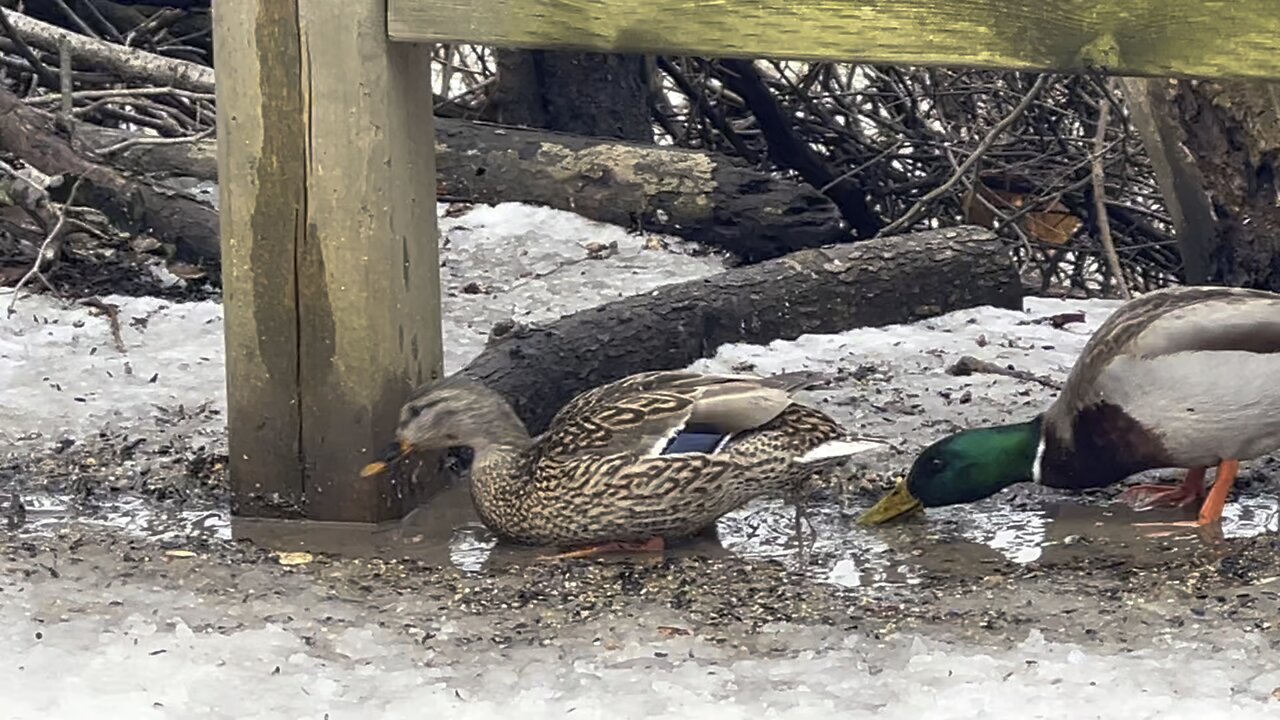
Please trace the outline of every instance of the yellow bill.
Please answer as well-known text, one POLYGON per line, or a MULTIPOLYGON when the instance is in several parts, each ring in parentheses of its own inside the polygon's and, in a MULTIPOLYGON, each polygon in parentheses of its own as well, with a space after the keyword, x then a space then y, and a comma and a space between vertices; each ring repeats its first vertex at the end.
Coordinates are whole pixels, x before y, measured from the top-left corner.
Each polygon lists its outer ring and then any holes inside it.
POLYGON ((922 503, 907 490, 907 481, 903 478, 894 489, 858 518, 858 523, 862 525, 879 525, 898 517, 923 508, 922 503))
POLYGON ((399 441, 390 444, 379 454, 378 459, 364 466, 360 474, 362 478, 372 477, 387 471, 397 462, 412 453, 413 447, 408 442, 399 441))
POLYGON ((361 478, 366 478, 375 476, 387 471, 391 467, 389 463, 382 461, 375 461, 364 466, 360 472, 361 478))

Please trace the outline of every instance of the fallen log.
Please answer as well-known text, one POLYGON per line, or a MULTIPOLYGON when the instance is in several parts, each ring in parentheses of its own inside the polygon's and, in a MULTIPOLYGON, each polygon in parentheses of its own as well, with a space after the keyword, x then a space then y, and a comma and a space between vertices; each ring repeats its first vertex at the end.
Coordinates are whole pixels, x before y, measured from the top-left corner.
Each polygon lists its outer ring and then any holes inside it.
MULTIPOLYGON (((437 159, 440 193, 482 203, 518 201, 571 211, 599 221, 676 235, 727 251, 750 263, 795 251, 853 239, 833 201, 810 186, 761 172, 730 156, 541 131, 437 118, 437 159)), ((77 34, 15 11, 0 9, 16 34, 29 44, 52 52, 65 42, 74 56, 128 79, 212 94, 216 77, 212 68, 77 34)), ((94 183, 110 196, 129 189, 148 215, 164 215, 162 224, 194 234, 185 247, 217 259, 219 244, 207 242, 208 213, 186 218, 173 203, 156 203, 157 197, 115 173, 111 182, 94 183)), ((191 175, 208 179, 213 143, 134 147, 121 156, 125 162, 156 162, 169 166, 185 158, 192 161, 191 175)), ((106 137, 80 122, 88 134, 106 137)), ((48 172, 81 172, 40 168, 48 172)))
POLYGON ((214 68, 159 55, 136 48, 97 39, 44 22, 17 11, 0 8, 18 35, 24 42, 50 53, 58 53, 61 45, 66 44, 73 56, 82 63, 108 69, 126 80, 185 89, 196 92, 214 93, 214 68))
POLYGON ((759 171, 725 155, 645 145, 467 122, 437 119, 437 170, 442 192, 481 202, 521 201, 571 211, 598 221, 675 235, 728 251, 749 263, 774 258, 792 251, 853 240, 833 202, 808 186, 759 171))
MULTIPOLYGON (((728 251, 748 263, 776 257, 792 251, 852 240, 834 203, 808 186, 753 169, 728 156, 442 118, 436 118, 438 189, 443 196, 483 203, 517 201, 571 211, 594 220, 678 236, 728 251)), ((111 164, 133 171, 216 180, 215 141, 202 140, 189 143, 133 146, 112 155, 111 164)), ((130 133, 78 122, 75 132, 79 149, 97 152, 135 136, 130 133)))
POLYGON ((575 394, 639 371, 682 368, 729 342, 766 343, 776 339, 793 339, 805 333, 833 333, 853 328, 911 321, 981 304, 1019 309, 1023 292, 1016 267, 1006 247, 989 231, 971 226, 873 239, 858 243, 796 252, 781 258, 729 270, 700 280, 664 286, 654 291, 572 314, 550 323, 532 327, 516 327, 495 341, 459 373, 494 389, 508 399, 532 432, 540 432, 553 414, 575 394))
POLYGON ((137 133, 76 120, 74 124, 73 147, 84 155, 94 157, 117 168, 141 175, 155 175, 167 177, 181 176, 216 182, 217 178, 216 143, 214 139, 193 139, 189 142, 156 144, 133 144, 113 152, 103 152, 109 149, 140 138, 137 133))
POLYGON ((76 202, 99 209, 118 227, 127 232, 151 234, 160 240, 174 244, 180 256, 192 260, 217 260, 220 256, 217 213, 213 208, 196 200, 155 188, 150 184, 88 159, 76 151, 58 130, 53 116, 30 107, 9 90, 0 86, 0 148, 47 174, 84 177, 76 202))

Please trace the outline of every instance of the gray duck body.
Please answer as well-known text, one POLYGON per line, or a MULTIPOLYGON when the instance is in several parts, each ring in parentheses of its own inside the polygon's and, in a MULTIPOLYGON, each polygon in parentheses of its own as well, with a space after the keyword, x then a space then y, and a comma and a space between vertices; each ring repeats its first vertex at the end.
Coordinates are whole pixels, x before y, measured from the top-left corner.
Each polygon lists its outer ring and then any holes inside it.
POLYGON ((1280 448, 1280 295, 1264 291, 1218 287, 1180 287, 1150 293, 1125 304, 1107 319, 1086 345, 1061 394, 1044 415, 1039 480, 1047 486, 1077 489, 1104 486, 1145 470, 1172 467, 1210 467, 1225 459, 1248 460, 1280 448))

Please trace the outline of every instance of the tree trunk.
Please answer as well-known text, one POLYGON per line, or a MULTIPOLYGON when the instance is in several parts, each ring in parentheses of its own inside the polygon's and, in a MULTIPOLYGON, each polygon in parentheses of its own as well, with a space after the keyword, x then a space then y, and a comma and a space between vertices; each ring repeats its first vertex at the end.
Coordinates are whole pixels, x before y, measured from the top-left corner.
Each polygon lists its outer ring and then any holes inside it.
POLYGON ((1217 223, 1202 175, 1181 141, 1181 130, 1170 107, 1167 80, 1129 77, 1118 79, 1124 91, 1132 122, 1151 161, 1161 194, 1172 221, 1182 263, 1182 278, 1188 284, 1204 284, 1210 278, 1210 254, 1215 241, 1217 223))
POLYGON ((510 328, 460 372, 504 395, 533 432, 540 432, 560 406, 580 392, 639 371, 682 368, 729 342, 766 343, 776 339, 793 339, 805 333, 833 333, 853 328, 911 321, 959 309, 988 304, 1006 308, 1021 307, 1021 284, 1010 253, 987 229, 960 227, 877 239, 829 248, 804 250, 770 261, 734 269, 703 279, 673 285, 578 312, 541 326, 510 328))
POLYGON ((855 179, 837 174, 809 144, 795 132, 793 119, 779 104, 750 60, 725 59, 720 62, 730 72, 724 76, 725 83, 734 92, 741 96, 755 118, 766 141, 770 159, 779 167, 795 170, 804 180, 833 200, 841 212, 843 217, 860 239, 874 237, 884 225, 871 206, 865 189, 855 179))
POLYGON ((498 77, 493 97, 497 120, 502 123, 589 136, 621 139, 652 144, 653 134, 648 103, 650 69, 642 55, 614 55, 537 50, 497 50, 498 77))
MULTIPOLYGON (((851 240, 834 203, 808 186, 753 169, 731 156, 619 142, 604 142, 583 137, 436 118, 438 190, 444 195, 481 203, 524 202, 570 211, 594 220, 678 236, 728 251, 750 263, 798 250, 851 240)), ((109 155, 111 164, 141 174, 182 175, 216 181, 215 140, 204 140, 190 143, 134 146, 109 155)), ((75 132, 77 150, 87 155, 135 136, 123 131, 77 122, 75 132)))
POLYGON ((1207 260, 1207 280, 1211 283, 1280 291, 1280 208, 1278 204, 1277 161, 1280 157, 1280 86, 1257 82, 1181 81, 1161 84, 1164 94, 1153 102, 1164 103, 1178 130, 1178 147, 1171 151, 1176 154, 1189 153, 1196 167, 1196 173, 1182 173, 1161 184, 1180 187, 1175 201, 1183 215, 1193 211, 1206 197, 1213 215, 1212 238, 1180 238, 1181 246, 1201 240, 1207 244, 1202 253, 1207 260), (1193 190, 1185 187, 1198 181, 1203 185, 1193 190))
POLYGON ((442 194, 488 203, 519 201, 571 211, 598 221, 675 235, 729 251, 748 263, 773 258, 796 250, 851 240, 834 203, 810 187, 751 168, 730 156, 620 142, 604 143, 584 137, 482 125, 463 121, 437 121, 437 171, 442 194))

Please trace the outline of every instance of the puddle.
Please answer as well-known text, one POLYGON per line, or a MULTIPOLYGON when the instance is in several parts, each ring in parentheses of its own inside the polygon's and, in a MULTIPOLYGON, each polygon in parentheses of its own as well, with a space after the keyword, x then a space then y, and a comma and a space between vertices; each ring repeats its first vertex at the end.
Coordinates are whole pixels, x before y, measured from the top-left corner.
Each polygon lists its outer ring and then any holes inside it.
MULTIPOLYGON (((1151 541, 1135 523, 1175 521, 1190 517, 1176 511, 1133 512, 1126 505, 1091 505, 1064 498, 1029 509, 1014 508, 995 500, 967 506, 929 510, 927 514, 877 528, 863 528, 854 522, 861 508, 845 511, 831 503, 812 503, 798 537, 793 506, 777 501, 758 501, 721 518, 712 534, 669 546, 669 556, 734 556, 750 561, 778 562, 816 581, 850 588, 919 584, 929 568, 961 565, 983 574, 982 564, 1007 560, 1015 563, 1048 562, 1082 552, 1100 552, 1090 541, 1107 541, 1106 552, 1140 553, 1151 541)), ((450 564, 466 572, 486 572, 508 565, 534 562, 548 550, 500 545, 475 516, 466 489, 454 486, 400 522, 370 530, 370 526, 345 527, 332 524, 235 521, 236 535, 279 549, 303 549, 349 555, 408 556, 437 564, 450 564)), ((1226 537, 1247 537, 1280 530, 1280 502, 1271 497, 1242 496, 1227 506, 1222 527, 1226 537)), ((1199 541, 1196 535, 1186 530, 1186 541, 1199 541)))
POLYGON ((128 536, 155 541, 163 546, 184 542, 194 537, 209 540, 231 540, 232 534, 229 513, 223 509, 183 510, 168 508, 142 496, 122 495, 103 501, 95 501, 88 507, 80 505, 67 496, 43 494, 22 494, 22 500, 27 517, 17 534, 24 535, 44 535, 55 534, 75 525, 118 531, 128 536))
MULTIPOLYGON (((1149 540, 1135 524, 1189 519, 1185 512, 1157 510, 1137 514, 1124 505, 1095 505, 1064 498, 1021 510, 993 499, 972 505, 936 509, 887 526, 866 529, 855 524, 859 509, 844 510, 830 503, 812 503, 798 537, 793 507, 780 501, 759 501, 722 518, 712 533, 670 546, 668 554, 680 556, 734 556, 750 561, 779 562, 813 580, 849 588, 919 584, 929 568, 971 566, 980 574, 984 563, 1007 561, 1016 563, 1049 562, 1082 552, 1141 553, 1149 540), (1105 540, 1106 550, 1090 546, 1105 540)), ((19 535, 55 534, 74 524, 107 529, 168 546, 199 540, 245 539, 277 550, 302 550, 363 557, 409 557, 478 574, 508 565, 535 562, 547 549, 501 546, 476 517, 466 487, 456 486, 442 492, 400 522, 380 525, 229 519, 226 510, 174 511, 141 497, 123 496, 99 503, 87 512, 58 496, 23 496, 28 516, 19 535)), ((1280 531, 1280 500, 1270 496, 1242 495, 1226 506, 1222 532, 1228 539, 1280 531)), ((1179 529, 1188 542, 1198 539, 1189 530, 1179 529)))

